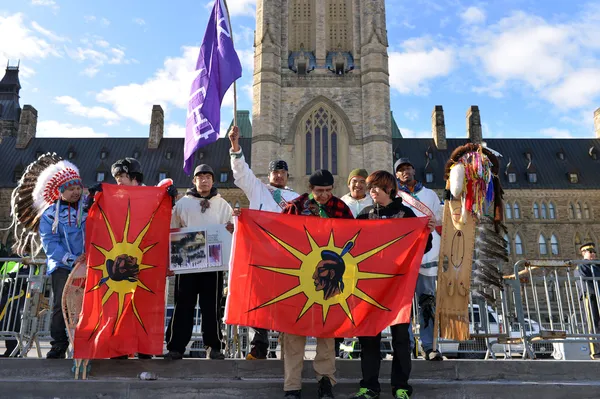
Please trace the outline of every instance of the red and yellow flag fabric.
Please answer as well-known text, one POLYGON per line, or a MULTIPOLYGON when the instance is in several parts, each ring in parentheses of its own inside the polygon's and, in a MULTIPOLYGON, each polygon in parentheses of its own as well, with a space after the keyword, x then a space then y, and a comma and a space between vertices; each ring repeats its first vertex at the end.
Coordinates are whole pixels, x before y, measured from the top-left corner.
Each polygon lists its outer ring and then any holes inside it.
POLYGON ((96 194, 95 202, 89 212, 86 224, 86 252, 88 269, 82 310, 74 339, 74 357, 83 359, 108 358, 137 353, 152 354, 162 353, 164 330, 164 305, 165 279, 168 262, 169 229, 172 203, 164 187, 131 187, 103 184, 103 191, 96 194))
POLYGON ((305 336, 332 337, 374 336, 390 325, 409 322, 412 302, 421 260, 429 234, 426 218, 366 220, 331 219, 289 215, 249 210, 244 210, 238 219, 234 235, 234 252, 230 274, 225 323, 263 328, 305 336))

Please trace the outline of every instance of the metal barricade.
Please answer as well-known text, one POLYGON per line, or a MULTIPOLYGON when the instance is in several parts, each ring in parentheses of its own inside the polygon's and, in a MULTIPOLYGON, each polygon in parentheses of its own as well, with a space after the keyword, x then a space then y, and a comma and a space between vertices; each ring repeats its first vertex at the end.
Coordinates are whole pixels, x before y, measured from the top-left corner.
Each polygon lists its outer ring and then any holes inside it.
POLYGON ((573 260, 569 261, 547 260, 521 260, 514 265, 514 279, 507 282, 513 289, 516 317, 520 332, 520 340, 525 346, 524 357, 535 359, 540 345, 552 345, 555 350, 557 344, 580 343, 589 344, 594 353, 600 353, 600 350, 594 350, 592 346, 600 344, 600 331, 598 331, 598 311, 600 307, 599 282, 600 276, 584 277, 576 273, 578 266, 598 264, 598 261, 573 260))
POLYGON ((49 332, 50 313, 48 304, 50 300, 44 295, 50 291, 46 289, 47 279, 45 275, 45 260, 13 258, 0 258, 0 261, 3 265, 0 274, 0 339, 5 340, 5 355, 26 357, 32 346, 36 344, 38 357, 41 357, 39 337, 49 332))

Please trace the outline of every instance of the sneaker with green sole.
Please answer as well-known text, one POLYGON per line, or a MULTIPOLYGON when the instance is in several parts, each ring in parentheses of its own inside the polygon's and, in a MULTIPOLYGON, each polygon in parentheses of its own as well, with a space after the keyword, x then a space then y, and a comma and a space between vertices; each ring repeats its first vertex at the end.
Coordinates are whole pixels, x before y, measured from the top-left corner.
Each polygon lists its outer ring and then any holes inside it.
POLYGON ((394 394, 394 398, 399 399, 410 399, 410 395, 409 395, 407 390, 403 389, 397 389, 394 394))
POLYGON ((360 388, 358 392, 352 396, 347 399, 379 399, 380 397, 379 393, 378 393, 367 388, 360 388))

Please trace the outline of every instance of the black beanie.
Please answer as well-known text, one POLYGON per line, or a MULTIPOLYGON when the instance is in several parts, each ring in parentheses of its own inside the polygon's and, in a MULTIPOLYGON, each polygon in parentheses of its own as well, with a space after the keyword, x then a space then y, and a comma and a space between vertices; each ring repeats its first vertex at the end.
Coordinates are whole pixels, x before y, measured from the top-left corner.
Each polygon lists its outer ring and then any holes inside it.
POLYGON ((321 169, 316 171, 311 175, 309 179, 309 183, 313 186, 332 186, 334 183, 334 178, 330 171, 323 169, 321 169))

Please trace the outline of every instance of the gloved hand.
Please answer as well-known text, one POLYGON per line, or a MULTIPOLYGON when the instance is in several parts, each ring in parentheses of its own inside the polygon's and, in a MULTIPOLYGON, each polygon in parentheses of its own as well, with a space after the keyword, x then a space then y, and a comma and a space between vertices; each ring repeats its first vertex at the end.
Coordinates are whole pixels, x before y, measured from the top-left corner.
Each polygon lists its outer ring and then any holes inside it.
POLYGON ((174 206, 178 195, 178 191, 174 185, 171 185, 167 187, 167 192, 172 198, 172 206, 174 206))

